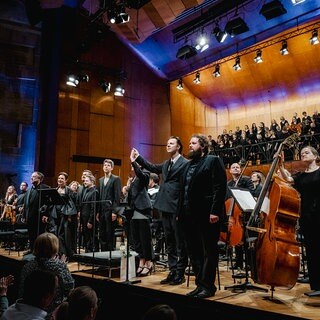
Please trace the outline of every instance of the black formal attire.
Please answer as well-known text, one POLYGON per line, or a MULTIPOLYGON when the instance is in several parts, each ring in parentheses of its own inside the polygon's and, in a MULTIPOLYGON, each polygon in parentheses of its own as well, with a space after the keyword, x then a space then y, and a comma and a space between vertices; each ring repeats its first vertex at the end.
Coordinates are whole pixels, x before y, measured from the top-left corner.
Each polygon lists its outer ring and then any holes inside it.
POLYGON ((155 208, 154 209, 154 204, 156 199, 159 192, 160 186, 157 184, 152 187, 153 188, 148 188, 148 194, 150 198, 152 206, 152 229, 153 237, 156 241, 154 249, 155 254, 158 255, 161 253, 161 249, 163 248, 164 244, 163 230, 163 226, 161 216, 161 212, 155 208))
POLYGON ((133 212, 133 214, 130 225, 133 242, 133 247, 138 254, 140 259, 144 259, 147 261, 152 261, 154 256, 153 251, 152 242, 151 223, 152 205, 147 190, 149 182, 150 173, 146 170, 142 170, 136 162, 131 162, 135 172, 135 176, 131 182, 130 186, 128 188, 128 204, 133 212))
POLYGON ((204 290, 211 295, 215 293, 216 289, 215 283, 216 274, 216 270, 218 266, 218 243, 220 232, 220 219, 222 219, 225 210, 224 204, 226 193, 226 184, 227 182, 225 169, 222 161, 219 157, 211 155, 206 155, 198 159, 194 159, 187 164, 184 170, 181 182, 181 209, 179 213, 179 221, 181 221, 187 242, 188 251, 195 276, 195 282, 200 291, 204 290), (215 223, 209 223, 210 213, 219 217, 219 221, 215 223))
POLYGON ((86 252, 97 251, 98 245, 96 237, 96 227, 95 222, 96 224, 95 216, 97 208, 98 192, 97 188, 95 186, 87 188, 89 187, 83 189, 81 202, 80 209, 80 219, 82 231, 83 240, 83 244, 86 252), (92 224, 95 227, 88 229, 87 225, 88 223, 92 224))
POLYGON ((41 193, 41 189, 46 189, 50 186, 41 183, 37 186, 33 186, 28 189, 25 195, 24 200, 24 208, 23 215, 25 220, 27 224, 29 238, 30 244, 30 250, 34 250, 33 249, 34 242, 38 235, 44 233, 46 230, 46 224, 42 223, 42 217, 45 216, 49 217, 49 210, 48 206, 42 204, 41 193))
POLYGON ((257 199, 259 196, 261 192, 262 188, 262 184, 260 183, 256 185, 251 193, 252 193, 253 197, 257 199))
POLYGON ((179 222, 177 219, 179 199, 179 194, 181 189, 180 182, 181 176, 188 160, 181 156, 178 157, 172 165, 170 165, 171 158, 160 164, 152 164, 140 156, 135 160, 145 168, 150 171, 161 175, 160 185, 160 189, 153 207, 161 212, 166 244, 166 249, 168 256, 168 264, 170 272, 168 282, 176 277, 177 279, 182 277, 188 264, 188 255, 187 255, 185 239, 179 222))
MULTIPOLYGON (((237 186, 236 183, 237 182, 232 179, 227 182, 227 190, 226 199, 230 198, 232 195, 230 190, 229 187, 233 187, 236 186, 238 188, 249 190, 252 195, 254 196, 254 192, 255 192, 254 186, 250 177, 246 176, 242 176, 238 182, 237 186)), ((235 249, 236 261, 234 266, 231 266, 236 269, 240 268, 241 270, 243 267, 244 256, 243 258, 244 253, 243 244, 235 246, 235 249)))
POLYGON ((99 238, 101 247, 101 251, 113 250, 115 246, 115 239, 114 235, 115 225, 112 221, 112 212, 115 208, 119 206, 121 194, 121 182, 119 177, 115 175, 111 174, 105 186, 105 177, 101 177, 99 180, 99 223, 99 238))
POLYGON ((60 218, 59 219, 59 224, 57 227, 57 235, 59 239, 59 252, 66 255, 70 260, 76 252, 76 240, 77 218, 77 213, 75 196, 70 188, 67 185, 65 188, 65 193, 61 193, 60 195, 63 199, 65 204, 55 206, 57 214, 60 218))
POLYGON ((320 244, 319 230, 320 222, 320 196, 319 192, 320 186, 320 169, 315 170, 317 171, 299 173, 291 177, 294 179, 294 186, 299 192, 301 196, 301 213, 299 223, 304 238, 304 242, 306 250, 307 266, 309 277, 309 281, 311 290, 320 291, 320 256, 319 252, 320 244))

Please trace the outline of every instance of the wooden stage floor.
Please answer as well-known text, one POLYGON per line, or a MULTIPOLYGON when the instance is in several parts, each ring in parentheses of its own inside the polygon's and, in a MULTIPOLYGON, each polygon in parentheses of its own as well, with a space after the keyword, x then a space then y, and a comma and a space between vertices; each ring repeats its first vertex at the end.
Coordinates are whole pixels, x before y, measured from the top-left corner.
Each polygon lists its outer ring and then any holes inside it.
MULTIPOLYGON (((250 289, 245 291, 234 292, 229 289, 225 289, 225 287, 234 285, 232 277, 232 272, 227 267, 225 262, 220 262, 219 269, 220 287, 215 296, 207 299, 193 299, 184 295, 195 288, 193 275, 190 278, 189 287, 187 281, 181 285, 176 286, 166 285, 161 285, 159 281, 167 276, 167 269, 160 265, 156 265, 155 272, 146 277, 133 279, 140 279, 141 283, 130 285, 130 288, 126 287, 119 294, 124 297, 124 292, 138 292, 141 301, 141 295, 145 295, 147 299, 151 297, 157 297, 155 301, 159 303, 168 303, 172 302, 174 306, 183 305, 185 310, 189 307, 198 308, 198 311, 212 307, 215 312, 234 315, 225 319, 257 319, 262 316, 265 319, 319 319, 320 297, 308 297, 304 295, 304 292, 310 291, 308 284, 297 283, 291 290, 276 288, 271 299, 271 291, 265 292, 250 289), (173 303, 176 299, 177 303, 173 303)), ((85 284, 96 283, 100 282, 112 287, 113 292, 119 288, 123 288, 123 281, 118 277, 110 277, 107 269, 103 268, 93 269, 92 266, 73 262, 68 264, 70 270, 73 274, 78 285, 85 284)), ((12 264, 15 260, 21 267, 22 253, 11 252, 9 256, 8 252, 0 248, 1 267, 10 262, 12 264)), ((271 289, 267 286, 257 285, 250 280, 252 285, 262 288, 271 289)), ((185 315, 179 319, 189 319, 185 315)), ((245 279, 237 280, 243 283, 245 279)), ((224 317, 218 317, 214 319, 221 319, 224 317)))

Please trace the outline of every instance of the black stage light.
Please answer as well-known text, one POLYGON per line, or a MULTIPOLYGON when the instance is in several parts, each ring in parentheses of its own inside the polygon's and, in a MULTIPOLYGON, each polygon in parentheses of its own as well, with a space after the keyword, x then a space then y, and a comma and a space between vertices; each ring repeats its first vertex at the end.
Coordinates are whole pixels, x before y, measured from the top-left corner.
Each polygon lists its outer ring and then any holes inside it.
POLYGON ((239 17, 237 18, 235 18, 235 19, 228 22, 225 27, 225 31, 230 35, 238 35, 243 33, 249 31, 249 29, 247 25, 243 19, 239 17))
POLYGON ((261 9, 259 13, 263 15, 266 19, 267 20, 277 17, 286 13, 287 13, 287 11, 279 0, 274 0, 272 1, 264 4, 261 9))
POLYGON ((197 54, 197 52, 196 48, 190 45, 186 45, 182 47, 177 51, 176 58, 182 59, 184 60, 192 57, 197 54))

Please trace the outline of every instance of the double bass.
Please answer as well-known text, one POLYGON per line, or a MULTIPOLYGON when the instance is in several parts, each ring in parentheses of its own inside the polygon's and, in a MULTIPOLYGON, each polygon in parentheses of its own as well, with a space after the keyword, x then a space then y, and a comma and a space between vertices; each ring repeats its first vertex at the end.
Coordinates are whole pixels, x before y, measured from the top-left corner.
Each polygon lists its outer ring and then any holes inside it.
POLYGON ((263 187, 246 227, 249 230, 257 232, 258 236, 255 245, 255 266, 252 266, 251 276, 256 283, 270 285, 273 291, 275 286, 290 289, 294 286, 298 278, 300 263, 300 254, 299 245, 296 238, 296 230, 297 223, 300 213, 300 197, 298 192, 284 180, 274 174, 276 168, 278 164, 280 154, 284 146, 290 146, 297 140, 298 134, 293 134, 283 141, 276 152, 275 156, 263 187), (269 198, 269 210, 262 211, 262 205, 264 200, 269 198))
MULTIPOLYGON (((232 197, 225 201, 225 205, 227 218, 227 232, 220 232, 220 240, 226 243, 227 246, 235 246, 241 243, 243 236, 243 228, 241 220, 241 211, 239 207, 236 203, 234 198, 232 197)), ((234 186, 236 187, 242 176, 249 162, 247 161, 238 178, 234 186)))

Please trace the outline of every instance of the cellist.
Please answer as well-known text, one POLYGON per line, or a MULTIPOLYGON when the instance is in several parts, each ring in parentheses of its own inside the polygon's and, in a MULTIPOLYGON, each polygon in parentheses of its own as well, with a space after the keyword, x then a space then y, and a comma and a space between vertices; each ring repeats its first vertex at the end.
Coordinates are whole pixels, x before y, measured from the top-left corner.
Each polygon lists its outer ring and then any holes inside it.
POLYGON ((306 251, 307 265, 308 270, 310 287, 312 291, 304 293, 309 297, 320 296, 320 257, 319 253, 320 243, 319 231, 320 219, 320 196, 319 192, 320 184, 320 170, 317 161, 319 159, 319 155, 316 149, 310 146, 305 146, 300 152, 301 160, 306 166, 305 170, 296 174, 292 175, 284 168, 284 164, 283 155, 279 155, 279 168, 282 178, 293 185, 294 188, 300 193, 301 201, 301 211, 299 221, 299 225, 303 234, 306 251))
MULTIPOLYGON (((248 176, 242 175, 241 177, 241 167, 239 163, 235 162, 236 163, 231 164, 230 169, 229 171, 231 175, 231 179, 227 181, 227 187, 235 187, 236 186, 239 188, 246 189, 250 191, 252 194, 254 191, 254 186, 250 177, 248 176)), ((235 248, 236 260, 235 264, 230 268, 234 269, 243 269, 243 250, 242 243, 234 247, 235 248)), ((229 189, 227 188, 227 192, 226 199, 227 200, 231 197, 231 193, 229 189)), ((227 214, 228 212, 228 208, 226 208, 227 214)))

